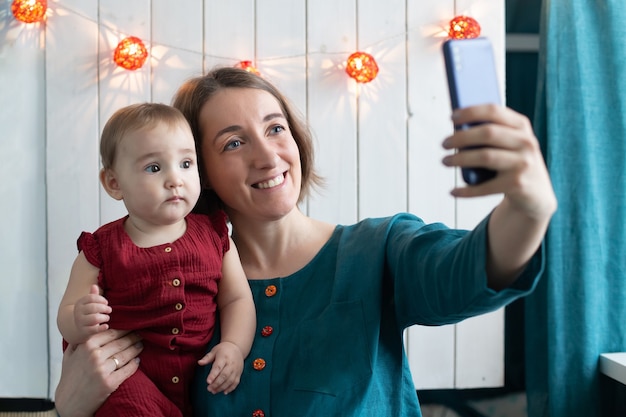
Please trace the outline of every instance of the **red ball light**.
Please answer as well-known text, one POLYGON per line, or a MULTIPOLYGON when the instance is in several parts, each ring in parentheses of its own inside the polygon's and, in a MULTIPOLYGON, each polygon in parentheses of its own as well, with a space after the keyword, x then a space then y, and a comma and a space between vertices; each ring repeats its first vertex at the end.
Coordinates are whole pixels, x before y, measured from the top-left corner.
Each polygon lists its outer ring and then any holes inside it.
POLYGON ((128 70, 137 70, 143 66, 148 56, 148 51, 141 39, 131 36, 122 40, 117 46, 114 53, 114 62, 119 66, 128 70))
POLYGON ((449 23, 449 27, 448 32, 450 38, 455 39, 468 39, 475 38, 480 36, 481 28, 479 24, 476 20, 468 16, 462 15, 453 18, 449 23))
POLYGON ((376 78, 379 70, 376 62, 373 56, 364 52, 355 52, 348 57, 346 65, 346 73, 360 83, 367 83, 376 78))
POLYGON ((47 0, 14 0, 11 6, 11 11, 16 19, 25 23, 31 23, 43 21, 47 8, 47 0))
POLYGON ((256 75, 260 76, 261 74, 259 70, 253 65, 252 61, 248 60, 244 60, 239 62, 234 66, 234 67, 243 69, 256 75))

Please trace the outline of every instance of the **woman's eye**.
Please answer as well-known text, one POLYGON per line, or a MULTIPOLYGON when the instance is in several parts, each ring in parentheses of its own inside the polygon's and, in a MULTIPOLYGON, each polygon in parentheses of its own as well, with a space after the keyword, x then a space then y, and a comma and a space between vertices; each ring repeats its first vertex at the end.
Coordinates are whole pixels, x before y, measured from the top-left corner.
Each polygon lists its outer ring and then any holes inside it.
POLYGON ((239 140, 233 140, 229 142, 228 142, 225 147, 224 149, 226 150, 230 150, 235 149, 241 146, 241 141, 239 140))
POLYGON ((154 164, 150 165, 145 168, 145 171, 151 173, 155 173, 160 171, 160 167, 158 165, 154 164))
POLYGON ((285 128, 281 125, 276 125, 271 128, 271 132, 277 134, 275 133, 279 133, 285 130, 285 128))

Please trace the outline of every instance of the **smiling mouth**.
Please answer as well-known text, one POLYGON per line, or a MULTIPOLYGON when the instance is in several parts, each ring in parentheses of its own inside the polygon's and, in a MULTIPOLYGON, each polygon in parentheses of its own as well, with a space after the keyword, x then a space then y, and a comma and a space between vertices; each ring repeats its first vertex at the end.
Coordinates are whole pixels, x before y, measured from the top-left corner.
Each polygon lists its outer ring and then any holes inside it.
POLYGON ((263 189, 269 189, 277 186, 283 183, 285 179, 285 174, 283 173, 267 181, 258 183, 253 185, 254 188, 263 189))

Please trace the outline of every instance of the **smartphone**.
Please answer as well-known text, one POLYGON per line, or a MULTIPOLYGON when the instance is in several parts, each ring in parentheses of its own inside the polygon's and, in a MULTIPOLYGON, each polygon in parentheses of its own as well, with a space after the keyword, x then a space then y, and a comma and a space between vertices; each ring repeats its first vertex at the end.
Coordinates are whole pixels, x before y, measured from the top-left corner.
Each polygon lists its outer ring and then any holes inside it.
MULTIPOLYGON (((450 39, 443 43, 443 53, 449 90, 451 106, 453 110, 480 104, 500 104, 501 100, 492 45, 488 38, 483 37, 468 39, 450 39)), ((481 183, 495 177, 496 171, 479 167, 462 168, 462 177, 467 184, 473 185, 481 183)), ((455 130, 466 129, 473 125, 455 126, 455 130)))

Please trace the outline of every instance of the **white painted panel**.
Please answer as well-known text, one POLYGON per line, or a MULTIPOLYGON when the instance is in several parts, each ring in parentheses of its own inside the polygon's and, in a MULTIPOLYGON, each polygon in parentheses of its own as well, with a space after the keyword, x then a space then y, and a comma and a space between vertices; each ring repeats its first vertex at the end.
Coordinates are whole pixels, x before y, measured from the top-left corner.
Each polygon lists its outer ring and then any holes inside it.
MULTIPOLYGON (((151 76, 151 56, 141 68, 133 71, 122 68, 116 65, 113 60, 114 51, 120 41, 129 36, 139 37, 151 54, 151 23, 150 0, 137 0, 130 2, 126 0, 108 0, 99 2, 100 30, 99 36, 100 42, 99 71, 99 109, 100 133, 106 122, 115 111, 124 106, 139 102, 152 101, 150 80, 151 76)), ((114 200, 100 187, 101 200, 100 205, 100 224, 104 224, 119 218, 127 214, 126 209, 121 201, 114 200)))
MULTIPOLYGON (((5 94, 0 99, 10 111, 3 114, 5 138, 19 136, 19 143, 6 139, 0 146, 3 165, 20 174, 17 193, 24 208, 18 211, 27 224, 14 221, 16 211, 3 212, 1 218, 14 220, 4 229, 13 245, 1 254, 12 262, 28 251, 28 263, 11 263, 10 276, 2 280, 13 300, 34 297, 31 308, 12 324, 8 344, 25 339, 24 349, 12 347, 12 363, 27 363, 28 392, 14 393, 18 396, 51 396, 58 378, 61 359, 60 339, 55 322, 57 307, 76 253, 75 241, 81 230, 90 230, 125 213, 123 205, 100 193, 98 144, 101 127, 115 109, 135 101, 168 101, 182 80, 216 64, 233 65, 241 59, 259 60, 256 65, 308 115, 318 141, 317 165, 330 182, 325 192, 309 201, 309 213, 330 222, 351 223, 359 217, 387 215, 408 209, 430 222, 440 220, 471 229, 499 199, 458 201, 458 212, 447 194, 456 176, 441 166, 441 141, 451 127, 437 33, 455 13, 448 11, 453 0, 435 2, 362 0, 345 2, 328 1, 246 0, 183 0, 175 3, 164 0, 62 0, 49 2, 45 52, 31 49, 40 43, 35 31, 13 32, 21 24, 9 19, 0 23, 0 86, 3 93, 19 87, 19 98, 5 94), (128 34, 142 38, 151 50, 151 58, 144 68, 131 73, 112 64, 112 52, 119 41, 128 34), (376 56, 381 72, 373 83, 358 86, 342 72, 345 58, 359 47, 376 56), (51 387, 40 375, 45 374, 46 355, 29 350, 45 345, 46 325, 50 338, 51 387), (46 312, 42 282, 46 260, 48 264, 49 299, 46 312), (44 102, 46 111, 39 126, 22 106, 42 111, 44 102), (45 134, 46 146, 45 163, 38 164, 36 150, 45 134), (31 167, 12 167, 21 152, 28 152, 31 167), (15 360, 16 349, 30 357, 28 361, 15 360), (47 259, 32 252, 47 250, 47 259), (47 190, 40 181, 45 171, 47 190)), ((409 357, 418 388, 437 388, 450 383, 449 365, 457 361, 456 387, 473 387, 499 384, 503 367, 502 348, 502 312, 466 321, 459 326, 408 330, 409 357)), ((456 13, 467 12, 479 20, 496 49, 499 68, 504 75, 503 0, 456 0, 456 13)), ((5 298, 1 304, 11 313, 20 309, 5 298)), ((21 390, 20 384, 13 382, 10 389, 21 390)), ((11 1, 0 0, 6 11, 11 1)))
POLYGON ((170 104, 175 92, 184 80, 202 74, 202 52, 203 0, 179 0, 174 7, 172 2, 168 0, 152 0, 152 49, 151 53, 152 77, 152 101, 170 104))
POLYGON ((390 0, 383 2, 375 0, 359 0, 358 5, 358 48, 373 55, 378 64, 379 74, 372 82, 357 86, 359 96, 358 103, 358 146, 359 218, 384 216, 407 210, 407 122, 406 83, 405 0, 390 0))
POLYGON ((305 2, 289 0, 263 0, 256 3, 256 19, 257 35, 256 42, 257 62, 263 76, 275 84, 280 90, 295 106, 298 110, 305 114, 306 108, 306 19, 305 2))
POLYGON ((211 0, 205 0, 205 24, 204 28, 205 34, 205 60, 204 64, 205 72, 217 65, 223 65, 232 66, 243 60, 256 61, 255 40, 256 31, 255 10, 255 0, 231 0, 227 1, 211 0))
POLYGON ((345 62, 350 53, 356 50, 356 2, 308 2, 308 85, 308 118, 316 140, 316 168, 326 184, 308 200, 309 214, 313 217, 333 223, 351 224, 357 221, 357 148, 356 99, 354 81, 345 73, 345 62))
MULTIPOLYGON (((504 308, 496 312, 467 320, 457 325, 456 360, 457 367, 456 386, 460 388, 501 386, 504 382, 504 308)), ((486 36, 492 41, 494 49, 502 96, 504 99, 504 58, 505 54, 504 1, 484 1, 456 0, 457 14, 466 14, 476 19, 481 26, 481 36, 486 36)), ((501 195, 475 199, 458 199, 458 227, 465 228, 472 228, 490 212, 501 199, 501 195)))
POLYGON ((45 118, 44 52, 45 24, 24 24, 14 19, 10 12, 10 0, 1 0, 0 7, 8 15, 0 20, 0 106, 3 110, 0 114, 0 175, 3 179, 0 188, 2 203, 0 207, 0 298, 0 318, 0 367, 3 375, 0 379, 0 397, 46 397, 48 392, 47 379, 40 377, 48 371, 47 342, 48 323, 47 319, 46 244, 43 233, 46 224, 45 195, 45 126, 42 122, 45 118))
POLYGON ((504 308, 494 312, 469 319, 457 325, 456 366, 456 389, 488 387, 499 387, 504 385, 504 308))
POLYGON ((407 329, 407 353, 414 384, 417 389, 443 389, 454 388, 455 368, 455 325, 429 327, 425 326, 413 326, 407 329))
POLYGON ((455 170, 443 165, 441 160, 448 152, 442 148, 442 141, 454 131, 450 118, 451 110, 441 47, 442 43, 447 39, 446 26, 453 15, 454 0, 438 1, 436 7, 432 7, 429 14, 420 13, 419 5, 409 1, 408 18, 408 60, 409 72, 408 95, 410 116, 409 121, 409 205, 411 212, 415 213, 427 222, 442 222, 450 226, 455 226, 455 199, 449 194, 455 185, 455 170))
MULTIPOLYGON (((441 49, 442 42, 447 38, 446 27, 454 12, 454 0, 438 1, 431 6, 428 13, 421 13, 423 4, 408 1, 407 17, 408 27, 408 65, 409 139, 408 143, 409 179, 409 211, 421 217, 427 222, 441 222, 454 227, 456 219, 456 201, 448 192, 455 186, 455 170, 444 166, 441 161, 447 152, 441 146, 442 140, 452 132, 451 113, 441 49)), ((407 332, 408 356, 416 389, 436 389, 453 388, 455 379, 455 325, 436 327, 412 326, 407 332)))
POLYGON ((98 224, 99 185, 98 178, 99 161, 97 147, 98 128, 97 73, 98 47, 97 2, 93 0, 66 0, 53 3, 53 15, 47 20, 46 45, 46 99, 47 171, 48 249, 48 274, 49 290, 51 397, 60 374, 61 356, 61 339, 56 324, 56 316, 60 299, 65 289, 72 263, 77 255, 76 240, 82 230, 93 230, 98 224))

